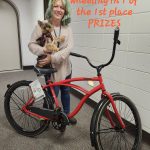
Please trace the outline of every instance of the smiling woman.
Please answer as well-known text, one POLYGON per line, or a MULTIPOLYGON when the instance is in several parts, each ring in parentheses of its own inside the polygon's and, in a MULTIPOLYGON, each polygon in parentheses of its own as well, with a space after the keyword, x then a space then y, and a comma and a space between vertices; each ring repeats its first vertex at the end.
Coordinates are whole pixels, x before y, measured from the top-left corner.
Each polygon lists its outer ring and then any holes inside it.
MULTIPOLYGON (((69 57, 71 51, 73 47, 73 40, 72 31, 69 25, 70 21, 71 21, 70 14, 70 5, 68 0, 50 0, 49 3, 46 13, 46 20, 42 21, 44 25, 46 23, 50 24, 51 28, 50 33, 47 34, 43 36, 41 26, 37 25, 34 30, 31 36, 31 39, 28 46, 29 46, 30 51, 34 54, 38 56, 45 55, 44 59, 42 59, 38 60, 38 63, 41 67, 46 65, 47 66, 55 68, 58 71, 52 75, 54 76, 51 76, 51 80, 54 81, 60 81, 66 79, 71 78, 71 71, 72 73, 71 63, 69 57), (47 45, 52 43, 57 45, 58 51, 56 52, 49 53, 49 49, 47 49, 47 45), (44 46, 39 45, 37 41, 40 37, 42 37, 46 38, 44 46), (50 38, 46 36, 46 35, 50 35, 50 38)), ((61 99, 64 111, 67 115, 70 111, 70 96, 69 91, 70 91, 69 87, 63 86, 58 87, 54 89, 57 96, 58 94, 60 89, 61 93, 61 99)), ((71 118, 69 123, 75 124, 76 122, 75 118, 71 118)), ((46 77, 46 82, 48 78, 49 77, 46 77)), ((51 94, 50 92, 49 95, 51 94)))

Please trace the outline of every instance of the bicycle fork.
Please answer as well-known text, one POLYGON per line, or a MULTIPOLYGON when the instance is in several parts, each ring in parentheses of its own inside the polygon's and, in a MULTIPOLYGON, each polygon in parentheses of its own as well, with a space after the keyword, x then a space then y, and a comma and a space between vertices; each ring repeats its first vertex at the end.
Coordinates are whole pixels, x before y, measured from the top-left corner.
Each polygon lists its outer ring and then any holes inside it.
MULTIPOLYGON (((110 102, 115 113, 115 115, 117 119, 118 120, 120 125, 122 128, 123 129, 125 129, 126 126, 125 125, 121 117, 122 116, 120 116, 115 104, 112 96, 110 96, 112 95, 105 91, 102 93, 107 96, 110 102)), ((107 119, 108 117, 108 119, 110 123, 113 128, 115 127, 115 125, 113 121, 111 114, 110 116, 110 112, 107 108, 105 112, 107 119)))

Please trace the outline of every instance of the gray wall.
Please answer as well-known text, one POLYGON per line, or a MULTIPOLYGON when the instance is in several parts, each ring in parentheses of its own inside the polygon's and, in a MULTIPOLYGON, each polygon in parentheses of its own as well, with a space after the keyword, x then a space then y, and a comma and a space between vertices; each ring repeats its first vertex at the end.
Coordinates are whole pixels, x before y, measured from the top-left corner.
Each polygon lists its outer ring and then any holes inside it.
MULTIPOLYGON (((105 68, 102 72, 106 86, 107 90, 111 92, 119 92, 129 97, 136 105, 140 114, 142 121, 143 129, 150 133, 150 115, 150 99, 149 101, 150 93, 150 31, 150 0, 138 0, 136 7, 132 6, 131 9, 133 9, 134 13, 132 16, 114 17, 121 19, 120 35, 120 39, 122 43, 120 46, 117 46, 116 56, 113 62, 109 67, 105 68)), ((76 9, 78 6, 93 9, 97 7, 101 10, 102 6, 86 5, 87 6, 79 5, 72 5, 72 24, 75 44, 74 51, 75 52, 85 55, 90 58, 92 62, 96 64, 100 64, 106 62, 110 58, 112 50, 113 38, 113 32, 114 32, 112 28, 106 28, 102 27, 92 28, 88 29, 87 22, 88 18, 95 18, 95 16, 85 17, 76 15, 76 9)), ((91 69, 85 61, 81 59, 77 58, 72 58, 73 66, 73 76, 83 76, 87 77, 91 76, 96 75, 95 70, 91 69)), ((87 82, 79 82, 78 84, 89 89, 91 89, 87 82)), ((92 98, 94 101, 98 102, 100 93, 96 93, 92 98)), ((120 5, 119 8, 130 8, 126 5, 120 5)), ((94 83, 95 85, 98 83, 94 83)))

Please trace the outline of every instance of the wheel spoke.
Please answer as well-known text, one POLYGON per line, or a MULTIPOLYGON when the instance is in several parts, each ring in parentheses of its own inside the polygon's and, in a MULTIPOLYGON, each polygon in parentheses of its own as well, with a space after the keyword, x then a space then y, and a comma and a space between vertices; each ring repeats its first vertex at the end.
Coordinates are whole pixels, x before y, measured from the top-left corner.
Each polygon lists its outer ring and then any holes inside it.
POLYGON ((114 128, 110 128, 108 129, 102 129, 96 132, 96 134, 107 133, 116 132, 114 128))
POLYGON ((25 104, 25 101, 20 98, 14 91, 13 93, 18 99, 22 101, 23 104, 25 104))
POLYGON ((12 98, 11 98, 14 103, 15 103, 18 108, 18 109, 22 110, 21 109, 17 102, 12 98))

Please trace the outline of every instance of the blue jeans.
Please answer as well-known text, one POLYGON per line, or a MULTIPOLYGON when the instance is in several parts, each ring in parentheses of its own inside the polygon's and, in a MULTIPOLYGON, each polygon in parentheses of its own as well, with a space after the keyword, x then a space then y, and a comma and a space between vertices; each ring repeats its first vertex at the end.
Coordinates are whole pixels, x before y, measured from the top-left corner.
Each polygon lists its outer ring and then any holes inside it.
MULTIPOLYGON (((64 86, 56 86, 55 85, 54 90, 57 97, 59 93, 60 90, 61 92, 61 100, 63 108, 64 113, 69 114, 70 112, 70 87, 64 86)), ((71 73, 70 75, 66 77, 66 79, 70 79, 71 77, 71 73)), ((50 90, 48 90, 48 91, 51 96, 50 90)), ((45 77, 46 82, 47 80, 47 78, 45 77)))

